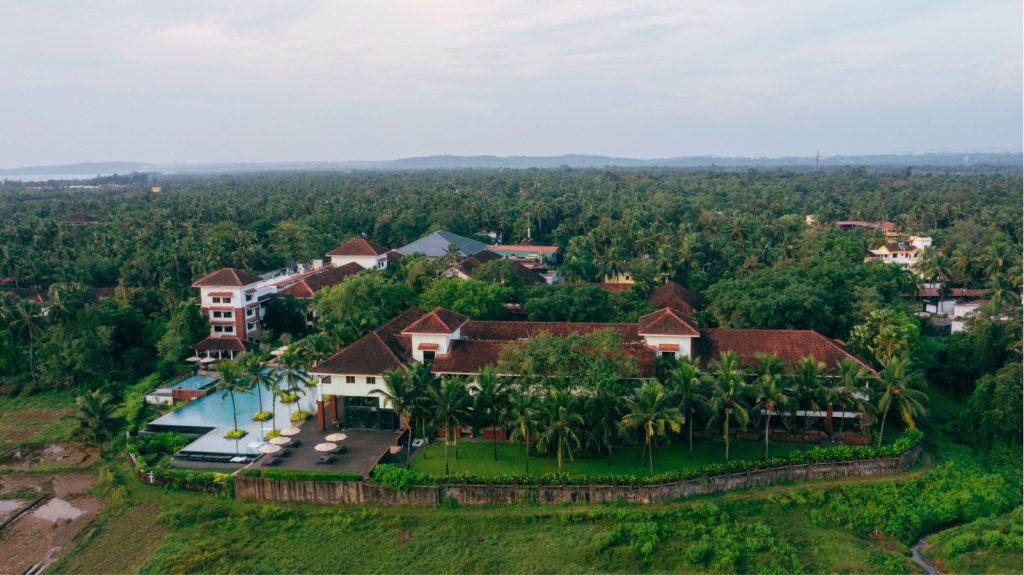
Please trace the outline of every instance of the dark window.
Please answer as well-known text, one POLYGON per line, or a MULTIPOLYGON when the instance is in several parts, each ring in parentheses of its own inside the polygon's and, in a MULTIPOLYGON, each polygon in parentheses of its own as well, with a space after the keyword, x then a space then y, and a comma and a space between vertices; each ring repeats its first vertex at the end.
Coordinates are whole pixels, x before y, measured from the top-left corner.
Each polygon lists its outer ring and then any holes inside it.
POLYGON ((345 383, 350 383, 354 384, 355 382, 355 377, 353 376, 345 376, 345 383))
POLYGON ((435 358, 436 352, 434 351, 424 351, 423 354, 424 359, 424 363, 428 364, 433 362, 435 358))
POLYGON ((369 384, 375 384, 375 380, 376 378, 371 376, 367 376, 369 377, 366 377, 366 383, 369 384))

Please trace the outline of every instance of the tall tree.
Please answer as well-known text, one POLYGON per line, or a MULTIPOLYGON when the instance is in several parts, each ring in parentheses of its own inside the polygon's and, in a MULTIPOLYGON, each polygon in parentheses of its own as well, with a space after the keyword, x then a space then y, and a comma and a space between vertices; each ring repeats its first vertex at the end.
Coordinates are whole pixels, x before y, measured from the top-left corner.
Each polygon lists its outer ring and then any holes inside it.
POLYGON ((719 359, 711 361, 709 365, 710 371, 711 395, 709 403, 714 416, 708 424, 709 428, 716 420, 722 423, 723 437, 725 444, 725 459, 729 460, 730 436, 730 423, 734 421, 744 429, 749 420, 748 412, 749 408, 744 401, 748 391, 748 387, 745 381, 745 371, 740 367, 739 359, 735 352, 730 350, 722 353, 719 359))
POLYGON ((439 388, 428 388, 428 401, 432 408, 435 423, 444 427, 445 439, 444 454, 445 462, 445 474, 449 475, 448 447, 453 438, 453 428, 460 428, 469 416, 468 410, 470 399, 464 378, 460 376, 450 376, 442 379, 439 388))
POLYGON ((112 396, 100 390, 94 390, 76 398, 76 412, 69 417, 78 423, 78 437, 87 445, 101 449, 111 437, 116 426, 115 412, 118 407, 112 396))
POLYGON ((402 368, 383 373, 384 383, 384 389, 372 389, 370 394, 382 396, 391 408, 402 420, 408 428, 407 441, 407 453, 406 466, 410 467, 412 454, 411 445, 413 432, 412 421, 414 409, 419 398, 418 391, 415 387, 411 375, 402 368))
POLYGON ((497 376, 492 364, 486 364, 481 370, 477 378, 476 391, 472 398, 473 402, 472 410, 475 422, 473 427, 478 428, 491 426, 493 455, 494 460, 498 461, 497 440, 497 427, 505 410, 507 397, 507 392, 503 380, 497 376))
POLYGON ((639 429, 644 437, 644 457, 648 460, 650 473, 654 474, 653 461, 653 450, 656 437, 665 436, 668 429, 678 433, 685 419, 680 413, 679 408, 672 405, 671 397, 662 385, 655 381, 647 381, 642 384, 633 397, 626 398, 626 407, 627 413, 623 416, 622 425, 624 429, 639 429))
POLYGON ((576 399, 569 390, 550 389, 541 404, 543 428, 538 438, 538 448, 544 452, 549 451, 553 446, 556 452, 558 473, 562 473, 564 456, 573 459, 573 451, 581 448, 580 430, 584 422, 582 417, 576 410, 576 399))
POLYGON ((688 431, 689 457, 692 458, 693 446, 693 431, 697 412, 706 412, 709 407, 706 383, 700 379, 697 362, 688 357, 683 357, 678 359, 675 366, 668 371, 665 383, 672 394, 685 418, 688 431))
POLYGON ((880 373, 880 382, 883 390, 878 399, 878 408, 881 413, 881 422, 878 440, 878 446, 882 443, 886 419, 890 409, 894 407, 901 418, 910 430, 916 428, 915 418, 922 416, 926 413, 925 405, 928 399, 926 394, 915 388, 922 383, 922 374, 913 367, 909 354, 901 354, 890 359, 880 373))
POLYGON ((761 353, 756 355, 758 361, 757 376, 754 382, 754 394, 755 400, 752 406, 754 410, 764 410, 764 457, 768 459, 769 451, 770 422, 773 414, 782 412, 788 409, 792 398, 784 386, 786 373, 785 364, 774 354, 761 353))
POLYGON ((220 373, 220 377, 213 389, 221 392, 231 398, 233 421, 233 430, 238 431, 237 416, 237 410, 235 394, 247 392, 249 389, 243 368, 237 361, 227 361, 218 365, 217 368, 220 373))
POLYGON ((524 446, 524 455, 525 473, 529 475, 529 452, 530 444, 536 433, 539 425, 538 408, 539 401, 536 396, 529 393, 510 393, 509 400, 510 421, 512 428, 511 441, 520 441, 524 446))

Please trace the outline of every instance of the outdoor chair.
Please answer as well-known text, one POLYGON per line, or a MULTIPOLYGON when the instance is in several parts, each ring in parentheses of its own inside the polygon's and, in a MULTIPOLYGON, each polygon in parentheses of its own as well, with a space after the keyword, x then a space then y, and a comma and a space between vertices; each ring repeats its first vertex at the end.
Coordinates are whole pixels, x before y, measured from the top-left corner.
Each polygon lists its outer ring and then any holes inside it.
POLYGON ((264 462, 263 465, 266 466, 275 466, 280 465, 281 461, 281 459, 277 457, 272 457, 264 462))
POLYGON ((284 449, 279 453, 279 457, 287 458, 288 456, 289 458, 292 453, 293 452, 289 449, 284 449))
POLYGON ((346 446, 340 446, 337 450, 338 455, 339 454, 344 454, 348 452, 348 447, 346 446))
POLYGON ((336 462, 336 457, 332 455, 322 456, 317 459, 316 462, 317 465, 331 464, 336 462))
POLYGON ((291 442, 291 446, 294 447, 298 447, 302 445, 302 441, 297 439, 295 439, 291 442))

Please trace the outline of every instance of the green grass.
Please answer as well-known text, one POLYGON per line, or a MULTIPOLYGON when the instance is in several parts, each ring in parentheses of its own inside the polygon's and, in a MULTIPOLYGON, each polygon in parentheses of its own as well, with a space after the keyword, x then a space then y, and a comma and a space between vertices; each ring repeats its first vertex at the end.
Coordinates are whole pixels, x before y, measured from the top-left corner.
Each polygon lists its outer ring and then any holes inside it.
POLYGON ((45 392, 16 397, 9 395, 0 396, 0 453, 18 445, 39 444, 66 441, 71 439, 76 423, 64 417, 74 413, 74 397, 71 393, 45 392))
MULTIPOLYGON (((493 461, 493 444, 483 441, 462 441, 459 445, 460 458, 456 460, 454 446, 449 446, 449 468, 452 473, 464 472, 485 476, 524 472, 524 449, 522 445, 498 442, 498 462, 493 461)), ((688 452, 688 445, 684 442, 656 446, 654 452, 654 473, 684 469, 724 462, 724 443, 707 440, 695 440, 692 458, 688 452)), ((612 465, 603 457, 594 458, 576 457, 574 461, 565 460, 563 471, 567 473, 586 474, 633 474, 639 476, 649 475, 648 468, 642 465, 642 447, 621 447, 613 450, 612 465)), ((424 449, 419 449, 413 458, 412 467, 419 471, 440 475, 444 474, 444 444, 436 440, 424 449)), ((733 441, 730 450, 730 460, 762 458, 764 454, 763 442, 733 441)), ((552 456, 530 452, 530 474, 557 472, 557 460, 552 456)), ((781 456, 809 446, 797 444, 769 443, 769 456, 781 456)))
POLYGON ((1024 551, 1022 544, 1022 520, 1021 507, 1012 512, 999 516, 987 517, 942 531, 929 537, 927 541, 929 546, 923 554, 929 561, 940 564, 944 572, 967 573, 1013 573, 1021 571, 1021 558, 1024 551))

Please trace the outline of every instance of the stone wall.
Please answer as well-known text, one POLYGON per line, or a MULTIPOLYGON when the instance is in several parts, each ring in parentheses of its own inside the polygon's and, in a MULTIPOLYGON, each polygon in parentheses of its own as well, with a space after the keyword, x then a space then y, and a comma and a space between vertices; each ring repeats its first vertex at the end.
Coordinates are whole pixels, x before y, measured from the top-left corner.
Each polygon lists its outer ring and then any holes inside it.
POLYGON ((451 499, 461 504, 557 503, 569 502, 586 503, 625 501, 635 503, 650 503, 733 490, 767 486, 783 482, 819 479, 833 479, 876 475, 903 471, 919 459, 922 449, 920 444, 901 457, 827 463, 793 464, 782 467, 709 477, 694 480, 635 486, 598 484, 576 485, 491 485, 457 484, 413 487, 407 494, 383 486, 362 482, 282 480, 236 476, 234 482, 235 496, 265 501, 295 501, 319 503, 437 505, 451 499))

